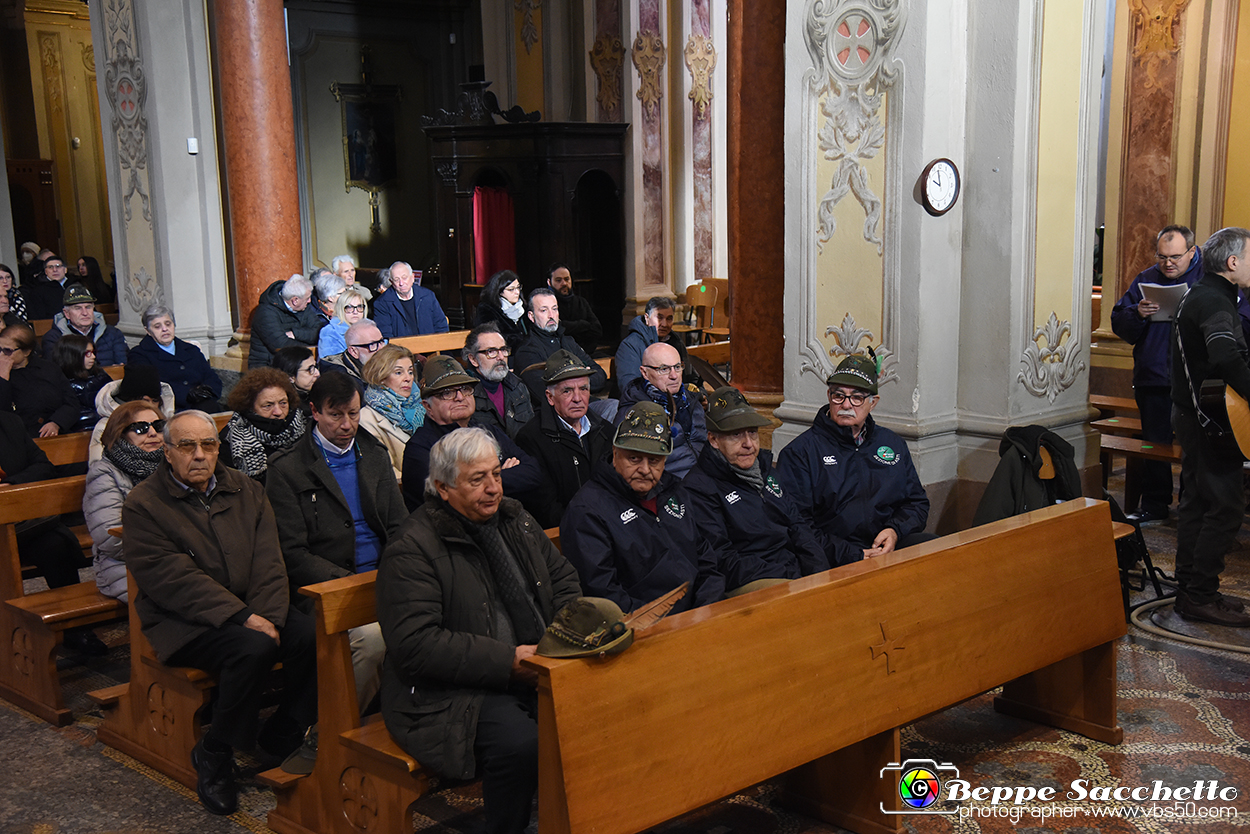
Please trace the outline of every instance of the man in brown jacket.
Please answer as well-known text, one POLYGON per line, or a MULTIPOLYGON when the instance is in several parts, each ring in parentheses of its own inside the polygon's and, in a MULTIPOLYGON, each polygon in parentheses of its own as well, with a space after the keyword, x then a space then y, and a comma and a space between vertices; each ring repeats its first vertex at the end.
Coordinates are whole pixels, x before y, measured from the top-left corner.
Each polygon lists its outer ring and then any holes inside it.
POLYGON ((316 721, 315 641, 312 619, 290 606, 288 584, 273 511, 259 483, 217 462, 219 443, 213 419, 202 411, 183 411, 169 420, 164 431, 166 461, 130 492, 123 509, 126 561, 138 588, 134 603, 144 633, 163 663, 202 669, 216 675, 219 687, 211 724, 191 754, 200 800, 211 813, 229 816, 238 808, 233 749, 251 749, 255 743, 274 756, 285 756, 299 746, 306 728, 316 721), (283 664, 284 688, 278 708, 257 737, 259 702, 270 669, 279 659, 283 664))

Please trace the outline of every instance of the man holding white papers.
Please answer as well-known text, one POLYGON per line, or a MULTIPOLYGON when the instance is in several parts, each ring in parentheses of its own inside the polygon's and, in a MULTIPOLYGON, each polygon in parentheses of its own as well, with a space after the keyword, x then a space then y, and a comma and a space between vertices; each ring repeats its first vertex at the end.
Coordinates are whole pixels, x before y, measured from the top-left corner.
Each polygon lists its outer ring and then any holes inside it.
MULTIPOLYGON (((1190 229, 1184 226, 1169 225, 1158 234, 1156 246, 1156 263, 1138 274, 1111 314, 1112 330, 1122 339, 1133 346, 1134 369, 1133 376, 1134 393, 1140 413, 1143 440, 1172 444, 1170 356, 1172 321, 1162 315, 1152 318, 1160 309, 1159 303, 1144 296, 1151 295, 1150 289, 1143 290, 1142 285, 1190 286, 1203 276, 1202 254, 1190 229)), ((1170 464, 1159 461, 1143 461, 1140 472, 1142 488, 1141 507, 1129 516, 1140 523, 1167 521, 1172 498, 1172 473, 1170 464)))

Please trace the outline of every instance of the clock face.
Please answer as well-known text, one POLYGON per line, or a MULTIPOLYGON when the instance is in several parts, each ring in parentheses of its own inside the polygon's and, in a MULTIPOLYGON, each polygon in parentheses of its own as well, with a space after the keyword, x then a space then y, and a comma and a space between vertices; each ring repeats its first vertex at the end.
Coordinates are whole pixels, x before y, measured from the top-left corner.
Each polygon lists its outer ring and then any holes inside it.
POLYGON ((923 185, 923 191, 925 207, 931 214, 939 215, 949 211, 957 199, 960 187, 958 171, 952 161, 945 159, 939 159, 930 164, 926 170, 923 185))

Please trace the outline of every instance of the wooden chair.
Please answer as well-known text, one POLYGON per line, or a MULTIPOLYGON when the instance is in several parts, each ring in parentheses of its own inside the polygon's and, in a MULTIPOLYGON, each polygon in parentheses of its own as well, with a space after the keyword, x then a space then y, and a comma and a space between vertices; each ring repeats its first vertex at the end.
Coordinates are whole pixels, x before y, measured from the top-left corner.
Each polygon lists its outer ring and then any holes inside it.
POLYGON ((711 323, 704 333, 702 340, 712 342, 730 339, 731 320, 730 307, 731 291, 728 279, 723 279, 707 277, 703 279, 703 283, 716 288, 717 298, 711 323))
POLYGON ((55 654, 67 629, 91 626, 125 616, 125 603, 100 595, 93 581, 29 594, 25 593, 17 546, 16 525, 22 521, 42 516, 81 511, 85 484, 85 475, 0 488, 0 598, 6 600, 0 608, 0 627, 8 650, 4 662, 0 664, 0 696, 55 725, 65 726, 73 722, 72 713, 65 706, 56 667, 55 654))
POLYGON ((687 286, 684 299, 685 311, 685 324, 674 323, 672 331, 685 337, 693 333, 701 339, 705 328, 712 325, 717 295, 715 287, 702 283, 695 283, 687 286))

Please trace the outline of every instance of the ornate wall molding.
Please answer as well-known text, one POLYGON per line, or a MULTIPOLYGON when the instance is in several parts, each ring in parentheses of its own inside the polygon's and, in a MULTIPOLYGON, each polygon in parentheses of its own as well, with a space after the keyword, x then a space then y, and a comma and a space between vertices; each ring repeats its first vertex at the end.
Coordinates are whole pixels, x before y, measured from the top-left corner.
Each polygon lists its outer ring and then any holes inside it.
POLYGON ((826 159, 839 164, 828 189, 820 202, 818 212, 817 246, 820 251, 836 232, 835 208, 849 192, 864 208, 863 238, 883 252, 883 242, 878 230, 882 209, 881 200, 873 190, 862 161, 876 157, 885 147, 886 130, 878 114, 884 92, 894 84, 902 65, 894 56, 906 18, 900 0, 808 0, 805 16, 805 39, 815 70, 812 82, 825 120, 818 134, 819 149, 826 159))
POLYGON ((700 34, 692 34, 684 49, 685 64, 691 76, 691 89, 687 96, 693 103, 697 118, 704 118, 713 97, 711 79, 718 57, 712 40, 700 34))
POLYGON ((1176 34, 1180 16, 1188 5, 1189 0, 1156 0, 1153 4, 1143 0, 1129 0, 1133 44, 1132 51, 1133 59, 1143 60, 1147 76, 1146 88, 1155 88, 1159 86, 1158 72, 1163 63, 1172 59, 1180 49, 1176 34))
POLYGON ((1059 394, 1071 387, 1086 368, 1085 362, 1079 358, 1081 345, 1070 338, 1072 329, 1070 321, 1058 321, 1056 314, 1052 312, 1046 325, 1034 331, 1033 340, 1026 347, 1020 361, 1023 367, 1017 378, 1033 396, 1040 397, 1045 396, 1052 404, 1059 394), (1038 338, 1044 340, 1040 346, 1037 342, 1038 338))
POLYGON ((634 41, 631 54, 633 63, 639 75, 639 88, 636 95, 643 105, 645 115, 656 115, 663 96, 661 82, 661 73, 666 61, 665 46, 659 32, 655 30, 640 30, 634 41))
POLYGON ((96 69, 94 52, 94 48, 92 44, 84 42, 82 45, 81 58, 84 68, 90 76, 96 75, 96 69))
POLYGON ((621 74, 625 50, 621 38, 600 35, 595 41, 589 54, 592 68, 596 75, 598 84, 597 101, 600 109, 614 120, 619 120, 621 74))
POLYGON ((148 274, 145 267, 140 267, 139 271, 129 276, 126 282, 124 290, 124 297, 133 310, 138 311, 144 310, 153 304, 166 304, 163 289, 155 277, 148 274))
POLYGON ((147 122, 145 114, 147 87, 142 63, 134 50, 136 41, 131 0, 106 0, 105 19, 109 52, 105 64, 105 90, 112 112, 111 126, 117 138, 118 158, 124 184, 122 198, 125 220, 129 222, 132 216, 131 198, 137 193, 140 198, 143 218, 151 225, 152 219, 147 177, 147 122))
MULTIPOLYGON (((874 335, 871 331, 858 327, 850 313, 846 313, 840 325, 826 327, 825 337, 833 337, 834 345, 825 352, 818 343, 808 345, 801 349, 801 372, 811 373, 823 383, 834 370, 842 357, 852 354, 868 355, 874 335), (867 344, 861 345, 867 339, 867 344)), ((880 385, 898 381, 897 358, 890 349, 882 345, 872 350, 877 360, 880 385)))
POLYGON ((515 10, 522 12, 521 39, 526 49, 526 53, 530 54, 534 45, 539 40, 539 34, 534 19, 534 13, 540 9, 542 0, 515 0, 514 5, 515 10))
POLYGON ((41 66, 47 105, 51 114, 58 115, 63 114, 65 97, 62 66, 62 53, 59 34, 52 32, 40 32, 38 36, 41 66))

